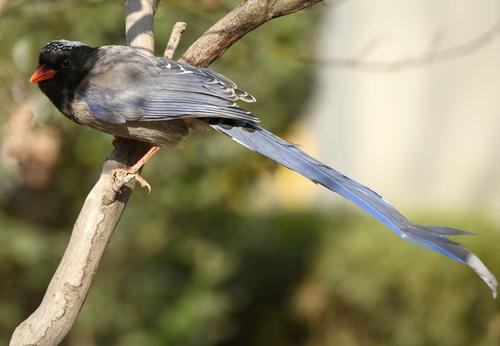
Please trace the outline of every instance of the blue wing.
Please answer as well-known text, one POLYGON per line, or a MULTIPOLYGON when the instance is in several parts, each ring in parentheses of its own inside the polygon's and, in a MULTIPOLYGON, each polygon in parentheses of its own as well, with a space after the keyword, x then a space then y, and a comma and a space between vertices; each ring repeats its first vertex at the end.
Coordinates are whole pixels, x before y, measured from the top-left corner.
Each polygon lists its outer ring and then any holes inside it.
POLYGON ((215 124, 210 124, 214 129, 225 134, 246 147, 268 157, 307 178, 348 199, 392 230, 402 238, 414 244, 422 244, 452 259, 468 266, 480 276, 490 288, 496 297, 497 279, 476 256, 468 251, 459 244, 451 240, 446 236, 453 235, 463 235, 472 233, 446 227, 424 226, 411 223, 411 222, 377 193, 324 164, 305 153, 295 146, 283 140, 255 124, 248 124, 244 127, 230 126, 215 124))
POLYGON ((235 83, 224 76, 213 71, 184 64, 158 57, 151 57, 131 48, 122 46, 107 46, 99 48, 96 65, 81 83, 75 92, 75 101, 87 108, 93 117, 109 123, 124 123, 128 121, 162 121, 183 118, 198 118, 216 117, 254 121, 257 121, 249 112, 239 107, 235 102, 239 100, 247 102, 255 102, 255 98, 237 87, 235 83), (114 59, 109 59, 110 54, 114 59))

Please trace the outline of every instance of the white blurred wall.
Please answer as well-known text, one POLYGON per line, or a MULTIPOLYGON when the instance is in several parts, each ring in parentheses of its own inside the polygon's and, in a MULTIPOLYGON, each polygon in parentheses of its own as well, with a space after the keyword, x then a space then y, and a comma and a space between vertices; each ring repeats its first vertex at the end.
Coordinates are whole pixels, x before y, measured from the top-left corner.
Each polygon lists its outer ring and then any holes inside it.
MULTIPOLYGON (((484 210, 497 214, 500 210, 500 36, 492 35, 457 57, 417 66, 411 64, 399 71, 378 70, 372 66, 368 68, 346 68, 328 59, 335 57, 374 62, 395 61, 423 56, 427 52, 437 52, 470 42, 499 25, 500 3, 492 0, 469 1, 463 0, 350 0, 337 7, 326 5, 321 38, 318 45, 318 85, 306 118, 305 138, 314 138, 316 151, 324 162, 374 189, 398 207, 428 210, 484 210)), ((313 189, 322 202, 327 194, 313 189)), ((327 203, 333 203, 328 193, 327 203)))

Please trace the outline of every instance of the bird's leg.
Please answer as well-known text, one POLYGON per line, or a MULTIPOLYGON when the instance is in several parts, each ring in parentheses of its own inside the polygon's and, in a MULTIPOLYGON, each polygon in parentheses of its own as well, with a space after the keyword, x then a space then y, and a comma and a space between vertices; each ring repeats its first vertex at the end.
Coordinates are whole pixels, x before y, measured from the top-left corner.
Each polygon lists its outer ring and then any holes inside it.
POLYGON ((153 145, 143 156, 142 158, 137 161, 134 165, 129 167, 128 169, 131 173, 134 172, 138 172, 151 157, 161 148, 159 146, 153 145))
POLYGON ((149 183, 145 179, 140 176, 139 171, 144 165, 160 148, 159 146, 153 145, 135 164, 127 168, 121 169, 123 168, 115 169, 112 172, 114 178, 118 172, 124 173, 127 175, 132 175, 141 186, 147 188, 149 194, 151 191, 151 187, 149 183))

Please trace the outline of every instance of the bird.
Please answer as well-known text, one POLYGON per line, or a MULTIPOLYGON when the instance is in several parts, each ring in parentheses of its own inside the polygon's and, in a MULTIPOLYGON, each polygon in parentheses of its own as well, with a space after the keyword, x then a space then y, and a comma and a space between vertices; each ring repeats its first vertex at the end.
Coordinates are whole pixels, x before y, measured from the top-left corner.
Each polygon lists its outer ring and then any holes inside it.
POLYGON ((39 64, 29 80, 36 84, 62 114, 75 122, 118 137, 122 137, 148 143, 151 147, 145 155, 133 165, 125 169, 126 173, 133 175, 141 185, 150 189, 149 185, 139 174, 141 167, 162 147, 169 147, 178 144, 192 131, 211 128, 253 151, 261 154, 350 201, 404 239, 412 244, 429 248, 471 268, 489 287, 496 298, 497 279, 479 258, 449 237, 472 234, 455 228, 420 225, 412 222, 376 192, 314 158, 296 146, 275 135, 261 126, 259 120, 236 102, 240 101, 250 103, 257 101, 252 95, 238 87, 232 80, 215 71, 145 54, 139 50, 127 46, 113 45, 93 47, 81 42, 61 39, 48 42, 41 47, 39 55, 39 64))

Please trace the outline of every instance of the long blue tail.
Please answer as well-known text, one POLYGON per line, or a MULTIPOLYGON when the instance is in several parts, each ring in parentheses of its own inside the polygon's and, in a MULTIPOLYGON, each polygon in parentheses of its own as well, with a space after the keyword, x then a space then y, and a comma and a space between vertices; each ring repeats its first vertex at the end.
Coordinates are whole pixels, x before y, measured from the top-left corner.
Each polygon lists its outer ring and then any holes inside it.
POLYGON ((496 296, 497 279, 486 267, 477 256, 468 251, 459 244, 451 240, 446 236, 453 235, 463 235, 471 233, 451 228, 418 225, 411 222, 377 193, 329 167, 305 153, 295 146, 285 141, 266 130, 253 123, 247 123, 244 127, 215 124, 210 124, 211 127, 250 149, 270 158, 288 168, 346 198, 388 227, 404 239, 415 244, 422 244, 452 259, 468 266, 479 275, 490 288, 495 298, 496 296))

